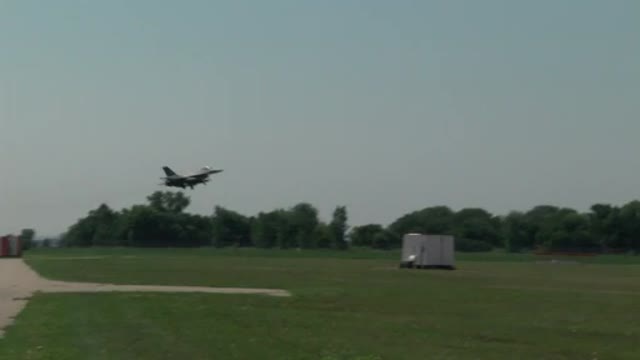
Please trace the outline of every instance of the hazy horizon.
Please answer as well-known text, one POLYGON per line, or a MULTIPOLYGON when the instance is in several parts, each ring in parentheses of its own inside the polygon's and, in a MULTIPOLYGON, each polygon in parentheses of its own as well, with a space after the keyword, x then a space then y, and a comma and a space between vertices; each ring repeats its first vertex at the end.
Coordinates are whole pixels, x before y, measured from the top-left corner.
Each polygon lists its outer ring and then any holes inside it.
POLYGON ((640 133, 640 3, 635 1, 373 1, 154 1, 86 3, 65 0, 54 3, 12 0, 0 2, 0 233, 11 233, 30 226, 43 235, 56 235, 103 202, 117 210, 141 202, 155 190, 176 190, 158 186, 164 164, 182 173, 208 165, 225 170, 208 184, 185 192, 193 201, 187 211, 209 215, 216 204, 249 215, 306 201, 319 208, 321 218, 328 221, 336 205, 347 205, 350 225, 391 222, 403 214, 429 206, 481 207, 497 214, 548 204, 586 210, 594 203, 624 204, 639 197, 640 163, 638 137, 640 133))

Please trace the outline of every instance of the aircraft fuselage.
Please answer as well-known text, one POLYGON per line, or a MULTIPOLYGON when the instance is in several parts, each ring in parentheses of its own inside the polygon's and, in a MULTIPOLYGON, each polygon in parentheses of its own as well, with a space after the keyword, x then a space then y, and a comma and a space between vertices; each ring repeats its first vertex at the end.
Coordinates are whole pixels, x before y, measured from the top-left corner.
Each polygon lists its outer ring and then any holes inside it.
POLYGON ((162 178, 164 182, 163 185, 170 187, 175 187, 184 188, 188 187, 192 189, 195 186, 199 184, 204 184, 210 181, 209 176, 216 173, 224 171, 220 169, 211 169, 208 167, 204 167, 199 171, 189 175, 180 175, 174 172, 166 166, 162 168, 167 176, 162 178))

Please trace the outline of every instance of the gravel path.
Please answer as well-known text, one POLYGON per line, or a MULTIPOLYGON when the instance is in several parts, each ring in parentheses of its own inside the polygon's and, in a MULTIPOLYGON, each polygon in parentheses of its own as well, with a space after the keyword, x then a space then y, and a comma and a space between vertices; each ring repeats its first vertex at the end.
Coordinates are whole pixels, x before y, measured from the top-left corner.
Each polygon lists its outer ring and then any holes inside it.
POLYGON ((290 296, 288 291, 276 289, 239 288, 204 287, 188 286, 167 286, 145 285, 121 285, 90 283, 79 283, 47 280, 41 277, 20 259, 0 259, 0 337, 2 337, 4 328, 12 323, 13 319, 23 308, 33 293, 38 292, 111 292, 115 291, 136 292, 144 291, 151 292, 193 292, 239 294, 260 294, 274 296, 290 296))

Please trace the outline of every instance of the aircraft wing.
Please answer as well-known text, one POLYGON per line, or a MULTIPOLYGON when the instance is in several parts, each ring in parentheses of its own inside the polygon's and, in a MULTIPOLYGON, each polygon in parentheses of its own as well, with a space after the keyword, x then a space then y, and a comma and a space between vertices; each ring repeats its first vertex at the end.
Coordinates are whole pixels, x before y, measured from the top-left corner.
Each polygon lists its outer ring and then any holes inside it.
POLYGON ((212 174, 219 173, 223 171, 222 169, 219 169, 215 170, 209 170, 205 172, 193 174, 186 176, 183 177, 185 178, 192 179, 196 179, 205 178, 212 174))

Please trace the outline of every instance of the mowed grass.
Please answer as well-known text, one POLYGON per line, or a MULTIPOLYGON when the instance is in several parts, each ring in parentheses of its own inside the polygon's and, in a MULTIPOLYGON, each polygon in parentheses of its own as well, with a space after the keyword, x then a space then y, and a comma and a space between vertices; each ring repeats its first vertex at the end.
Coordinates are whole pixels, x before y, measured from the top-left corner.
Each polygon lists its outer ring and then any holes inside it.
POLYGON ((37 294, 0 342, 0 359, 536 359, 640 359, 640 267, 640 259, 633 257, 605 257, 576 259, 584 263, 538 262, 541 258, 530 255, 482 254, 459 254, 456 271, 398 269, 399 252, 360 251, 341 252, 186 249, 182 250, 98 249, 30 251, 25 260, 44 276, 54 279, 114 283, 266 287, 287 289, 294 294, 289 299, 254 295, 116 293, 112 294, 37 294))

